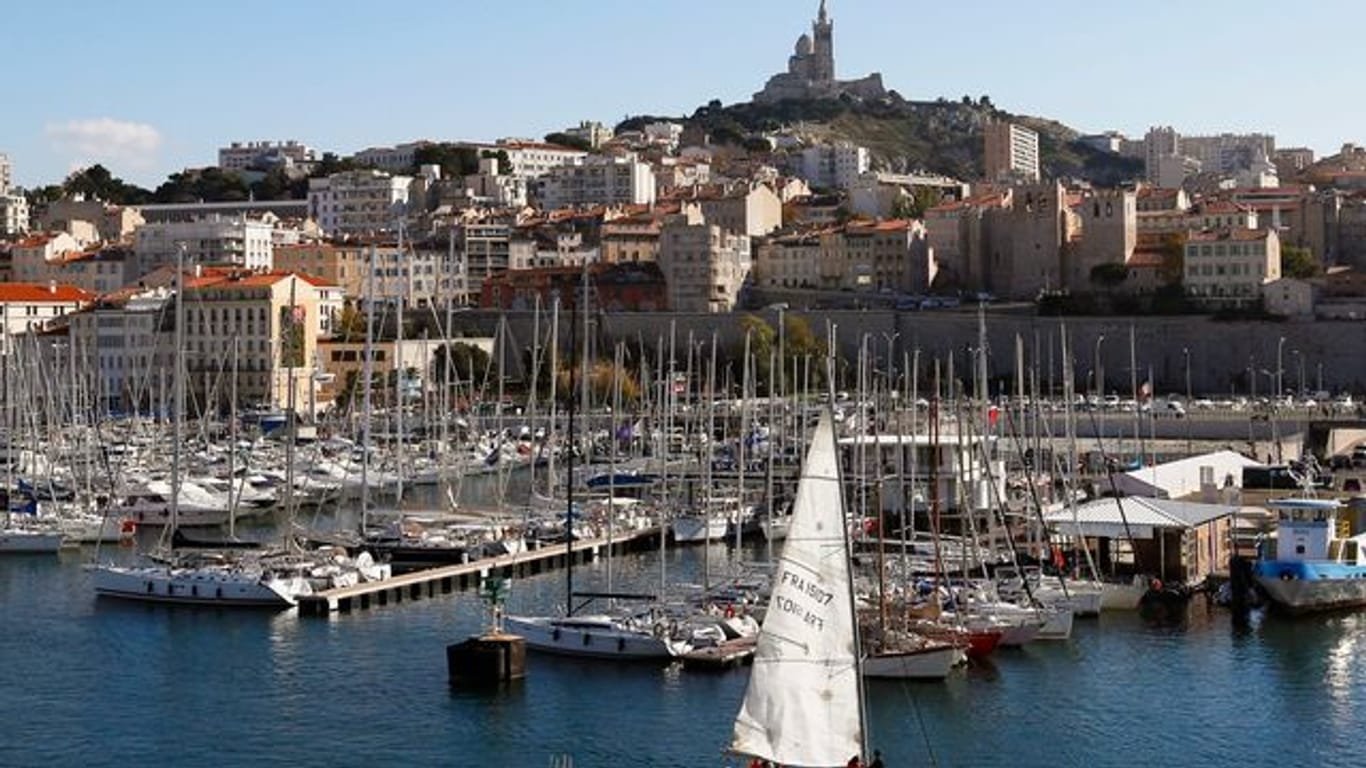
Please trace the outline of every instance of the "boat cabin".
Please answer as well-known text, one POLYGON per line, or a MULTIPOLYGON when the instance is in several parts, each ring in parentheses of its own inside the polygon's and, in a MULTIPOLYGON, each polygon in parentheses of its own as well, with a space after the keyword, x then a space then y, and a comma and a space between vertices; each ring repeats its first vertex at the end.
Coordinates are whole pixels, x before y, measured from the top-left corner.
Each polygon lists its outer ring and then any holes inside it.
POLYGON ((1267 505, 1276 515, 1275 551, 1264 554, 1270 559, 1282 562, 1333 562, 1350 565, 1366 565, 1366 532, 1353 536, 1350 516, 1341 515, 1341 503, 1330 499, 1283 499, 1271 502, 1267 505))

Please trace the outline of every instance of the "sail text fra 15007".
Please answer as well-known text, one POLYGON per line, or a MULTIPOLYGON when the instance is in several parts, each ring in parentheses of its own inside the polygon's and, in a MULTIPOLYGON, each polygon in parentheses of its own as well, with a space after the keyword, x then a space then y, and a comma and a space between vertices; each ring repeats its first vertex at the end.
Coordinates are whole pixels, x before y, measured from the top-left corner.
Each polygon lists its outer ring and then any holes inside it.
POLYGON ((827 415, 815 431, 801 477, 771 599, 757 645, 752 676, 734 728, 730 751, 786 765, 803 766, 845 766, 850 757, 863 753, 863 730, 857 642, 842 498, 833 431, 827 415))

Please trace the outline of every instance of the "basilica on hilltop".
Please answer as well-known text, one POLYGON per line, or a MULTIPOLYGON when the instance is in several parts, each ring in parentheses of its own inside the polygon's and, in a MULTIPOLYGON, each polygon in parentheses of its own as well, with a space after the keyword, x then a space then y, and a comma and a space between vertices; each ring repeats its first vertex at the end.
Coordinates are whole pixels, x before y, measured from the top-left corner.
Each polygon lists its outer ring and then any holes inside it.
POLYGON ((757 103, 774 103, 789 99, 816 99, 835 98, 846 94, 862 99, 878 99, 887 95, 879 72, 858 80, 846 81, 837 80, 835 76, 833 30, 833 23, 828 14, 825 0, 821 0, 818 15, 812 26, 812 34, 803 34, 797 41, 794 53, 789 60, 787 71, 771 76, 762 91, 755 94, 753 100, 757 103))

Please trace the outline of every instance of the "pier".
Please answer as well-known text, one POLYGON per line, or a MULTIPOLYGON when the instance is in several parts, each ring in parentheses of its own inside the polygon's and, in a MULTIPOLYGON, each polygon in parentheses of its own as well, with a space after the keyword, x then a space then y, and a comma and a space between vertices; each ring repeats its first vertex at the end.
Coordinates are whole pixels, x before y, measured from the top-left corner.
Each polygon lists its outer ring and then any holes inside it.
MULTIPOLYGON (((572 555, 563 544, 554 544, 518 553, 476 560, 465 563, 416 571, 377 581, 330 589, 300 598, 298 602, 299 616, 325 617, 335 612, 345 613, 401 603, 477 587, 483 579, 492 576, 518 578, 565 566, 567 557, 572 555)), ((662 531, 658 525, 641 530, 625 532, 610 539, 598 538, 575 541, 571 547, 575 564, 592 562, 609 553, 618 554, 657 545, 662 531)))

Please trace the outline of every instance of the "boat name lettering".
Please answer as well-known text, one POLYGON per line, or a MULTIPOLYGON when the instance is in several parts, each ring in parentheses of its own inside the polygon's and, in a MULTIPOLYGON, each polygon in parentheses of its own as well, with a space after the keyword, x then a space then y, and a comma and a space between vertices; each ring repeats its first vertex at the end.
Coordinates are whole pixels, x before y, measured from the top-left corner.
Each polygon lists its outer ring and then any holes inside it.
POLYGON ((833 592, 824 589, 817 583, 805 580, 799 575, 790 571, 783 571, 781 579, 782 583, 791 585, 804 594, 818 601, 820 605, 825 606, 830 604, 834 596, 833 592))
POLYGON ((780 611, 801 617, 804 622, 818 631, 823 631, 824 625, 824 618, 791 598, 775 595, 772 602, 780 611))

